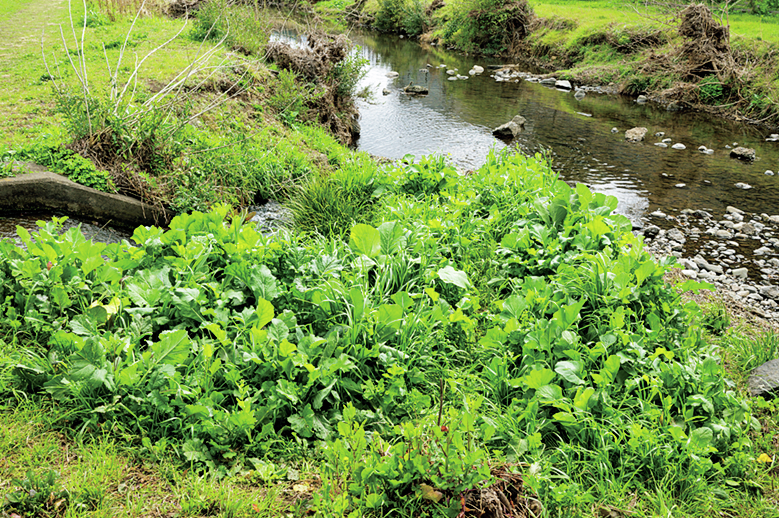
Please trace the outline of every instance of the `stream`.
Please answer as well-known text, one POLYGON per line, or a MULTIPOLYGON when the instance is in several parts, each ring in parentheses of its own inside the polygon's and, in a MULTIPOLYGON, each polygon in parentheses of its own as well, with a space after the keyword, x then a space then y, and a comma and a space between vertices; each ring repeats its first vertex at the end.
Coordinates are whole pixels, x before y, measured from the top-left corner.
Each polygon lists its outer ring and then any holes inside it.
POLYGON ((361 48, 359 53, 370 62, 370 69, 359 85, 370 97, 359 101, 362 131, 357 147, 372 154, 396 159, 408 154, 420 155, 434 153, 448 155, 457 166, 467 169, 479 168, 490 149, 500 150, 508 145, 531 153, 545 148, 552 154, 554 167, 565 181, 585 183, 594 190, 618 197, 618 211, 637 221, 654 211, 675 212, 685 209, 703 209, 720 216, 728 205, 753 213, 779 214, 779 176, 765 175, 766 170, 779 171, 779 142, 765 142, 768 131, 694 112, 670 112, 652 103, 640 104, 625 96, 588 93, 581 101, 574 98, 574 93, 528 81, 496 82, 488 66, 508 63, 490 59, 468 56, 388 35, 356 33, 351 36, 361 48), (491 131, 519 114, 526 118, 525 130, 507 145, 493 136, 491 131), (749 164, 729 157, 728 145, 755 148, 758 159, 749 164), (624 130, 642 126, 649 129, 644 143, 626 143, 624 130), (486 68, 483 74, 451 82, 446 71, 453 68, 466 77, 474 64, 486 68), (407 96, 401 89, 411 82, 428 87, 427 96, 407 96), (738 181, 752 186, 748 191, 733 187, 738 181), (666 149, 653 145, 663 139, 671 139, 666 149), (711 156, 698 151, 700 145, 715 150, 711 156), (676 142, 687 146, 683 151, 670 148, 676 142), (398 78, 386 77, 389 72, 398 72, 398 78))

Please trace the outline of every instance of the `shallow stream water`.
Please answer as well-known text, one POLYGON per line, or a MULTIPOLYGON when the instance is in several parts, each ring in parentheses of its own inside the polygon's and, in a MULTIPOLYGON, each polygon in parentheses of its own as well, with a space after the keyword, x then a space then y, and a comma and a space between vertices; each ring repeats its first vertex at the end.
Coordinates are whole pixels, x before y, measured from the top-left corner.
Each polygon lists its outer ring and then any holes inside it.
POLYGON ((765 170, 779 171, 779 143, 765 141, 769 131, 692 112, 670 112, 652 103, 640 104, 625 96, 588 93, 578 101, 572 91, 564 91, 527 81, 496 82, 487 66, 509 63, 490 59, 468 56, 392 36, 358 32, 350 36, 362 47, 360 52, 370 63, 370 69, 360 85, 370 96, 359 102, 362 132, 357 145, 360 150, 395 159, 409 153, 419 155, 434 153, 448 154, 454 163, 468 170, 482 165, 489 150, 512 146, 530 152, 544 148, 551 151, 554 167, 565 180, 585 183, 593 189, 619 198, 619 211, 637 221, 658 208, 670 213, 684 209, 705 209, 720 215, 729 204, 749 212, 779 214, 779 176, 767 176, 765 170), (492 136, 492 130, 520 114, 526 118, 525 130, 508 145, 492 136), (752 164, 729 158, 729 148, 735 144, 756 149, 758 159, 752 164), (649 129, 645 142, 628 144, 623 136, 626 129, 642 126, 649 129), (484 74, 450 82, 446 69, 455 69, 466 77, 473 64, 485 67, 484 74), (404 95, 402 88, 412 82, 429 88, 427 96, 404 95), (673 139, 665 149, 653 145, 664 138, 673 139), (753 187, 746 191, 733 187, 739 181, 753 187), (702 145, 715 151, 711 156, 697 150, 702 145), (686 150, 670 149, 675 142, 685 144, 686 150), (398 72, 398 78, 387 78, 388 72, 398 72), (664 137, 654 137, 656 132, 665 132, 664 137))

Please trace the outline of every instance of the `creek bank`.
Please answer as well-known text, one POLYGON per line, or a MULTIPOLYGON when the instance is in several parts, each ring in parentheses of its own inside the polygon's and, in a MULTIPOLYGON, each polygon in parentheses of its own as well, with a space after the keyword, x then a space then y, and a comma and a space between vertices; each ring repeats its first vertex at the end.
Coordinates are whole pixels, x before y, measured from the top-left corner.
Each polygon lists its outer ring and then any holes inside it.
POLYGON ((779 215, 749 213, 734 207, 729 207, 721 217, 715 217, 709 211, 685 209, 675 216, 656 211, 649 215, 648 225, 638 232, 644 236, 647 249, 656 256, 673 256, 677 258, 681 267, 681 275, 687 278, 708 282, 714 285, 724 301, 742 308, 744 312, 774 322, 779 322, 779 215))

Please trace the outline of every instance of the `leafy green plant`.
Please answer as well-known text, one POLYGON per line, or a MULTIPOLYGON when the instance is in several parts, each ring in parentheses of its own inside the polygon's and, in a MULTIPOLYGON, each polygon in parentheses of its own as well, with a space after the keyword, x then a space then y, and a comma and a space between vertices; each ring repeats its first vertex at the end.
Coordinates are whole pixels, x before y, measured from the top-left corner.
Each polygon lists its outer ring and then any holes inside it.
POLYGON ((332 77, 336 85, 337 96, 346 97, 355 95, 357 84, 364 78, 367 73, 368 60, 360 55, 360 47, 354 47, 344 59, 335 64, 331 72, 332 77))
POLYGON ((698 84, 699 94, 702 101, 707 104, 715 104, 723 99, 725 92, 725 87, 719 78, 715 75, 704 77, 698 84))
POLYGON ((68 507, 70 495, 67 490, 57 488, 58 473, 52 470, 39 474, 32 471, 28 471, 25 478, 15 478, 10 481, 17 489, 6 495, 6 501, 3 506, 4 511, 20 513, 32 516, 38 516, 44 513, 48 516, 56 516, 63 515, 68 507))
POLYGON ((478 411, 481 401, 467 401, 463 411, 449 410, 443 421, 426 420, 422 425, 405 424, 397 426, 386 436, 368 436, 364 426, 356 420, 357 410, 351 405, 344 409, 344 419, 338 426, 340 437, 327 445, 322 473, 323 490, 314 497, 314 506, 319 515, 342 515, 350 509, 367 509, 376 512, 412 506, 409 495, 417 506, 428 505, 444 512, 448 509, 459 510, 460 502, 456 497, 465 491, 487 486, 494 481, 490 468, 490 455, 482 446, 483 440, 492 436, 494 429, 486 422, 479 423, 478 411))

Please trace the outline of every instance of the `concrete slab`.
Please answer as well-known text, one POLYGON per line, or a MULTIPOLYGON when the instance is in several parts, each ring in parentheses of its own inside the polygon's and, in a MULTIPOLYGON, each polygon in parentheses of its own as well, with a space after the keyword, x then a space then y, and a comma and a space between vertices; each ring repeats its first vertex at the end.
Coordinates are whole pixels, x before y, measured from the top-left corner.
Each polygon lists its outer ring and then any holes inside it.
POLYGON ((142 202, 136 199, 121 195, 105 193, 73 182, 63 176, 47 171, 36 171, 9 178, 0 179, 0 213, 42 210, 60 211, 72 216, 87 219, 96 220, 102 223, 120 227, 133 228, 143 225, 166 225, 172 217, 170 213, 142 202))

